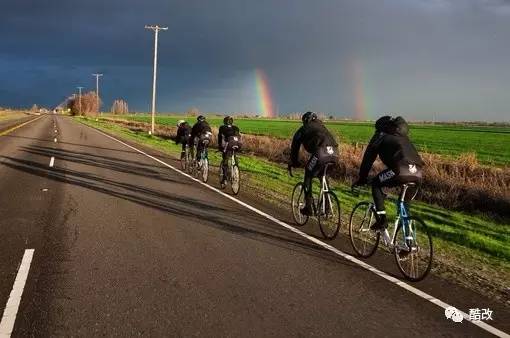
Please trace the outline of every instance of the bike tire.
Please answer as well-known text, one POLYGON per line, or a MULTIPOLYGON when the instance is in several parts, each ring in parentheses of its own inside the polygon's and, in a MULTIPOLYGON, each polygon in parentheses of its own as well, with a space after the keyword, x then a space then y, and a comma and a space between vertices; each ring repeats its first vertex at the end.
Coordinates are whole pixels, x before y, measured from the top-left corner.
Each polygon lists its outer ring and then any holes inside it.
POLYGON ((291 208, 293 216, 295 223, 299 226, 303 226, 308 222, 309 216, 301 214, 300 210, 305 204, 305 196, 304 192, 303 183, 301 182, 296 184, 293 190, 291 201, 291 208))
POLYGON ((231 169, 231 186, 232 192, 234 195, 238 195, 240 188, 240 174, 239 167, 235 164, 234 164, 231 169))
POLYGON ((180 160, 181 164, 181 169, 184 171, 188 170, 187 169, 187 148, 183 154, 181 151, 181 156, 180 160))
POLYGON ((375 220, 375 216, 373 210, 372 203, 365 201, 358 203, 352 210, 349 223, 349 235, 352 247, 357 255, 364 258, 368 258, 374 254, 378 246, 380 239, 380 233, 369 229, 375 220))
POLYGON ((341 213, 340 204, 338 199, 336 195, 331 191, 324 193, 322 199, 318 203, 318 209, 317 216, 319 225, 321 232, 326 239, 330 240, 335 239, 337 235, 341 226, 341 213), (323 213, 322 206, 324 200, 326 210, 323 213))
POLYGON ((423 280, 427 276, 431 269, 433 260, 433 249, 432 238, 426 225, 419 217, 410 217, 406 219, 409 223, 408 227, 411 231, 411 239, 405 239, 403 229, 404 228, 403 219, 398 226, 395 238, 394 256, 398 267, 401 272, 407 280, 415 282, 423 280), (423 268, 416 268, 419 263, 423 263, 423 268), (411 250, 407 249, 411 246, 411 250), (422 252, 424 255, 420 255, 422 252))
POLYGON ((207 183, 208 179, 209 169, 209 165, 207 157, 202 160, 201 175, 202 181, 205 183, 207 183))

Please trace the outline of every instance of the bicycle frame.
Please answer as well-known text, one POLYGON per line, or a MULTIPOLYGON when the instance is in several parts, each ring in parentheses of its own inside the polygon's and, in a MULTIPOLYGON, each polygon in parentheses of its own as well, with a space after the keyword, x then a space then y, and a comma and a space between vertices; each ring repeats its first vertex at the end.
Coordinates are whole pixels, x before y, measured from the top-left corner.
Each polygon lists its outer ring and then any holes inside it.
MULTIPOLYGON (((395 221, 392 237, 390 238, 388 229, 385 229, 381 234, 385 245, 392 250, 394 250, 396 241, 396 235, 399 227, 403 227, 403 231, 405 240, 415 240, 415 234, 409 226, 409 210, 405 202, 405 197, 409 184, 404 184, 402 190, 396 203, 397 207, 397 217, 395 221), (408 233, 412 233, 410 237, 408 233)), ((375 207, 373 211, 375 212, 375 207)))
MULTIPOLYGON (((317 204, 316 210, 317 209, 319 209, 319 206, 322 213, 322 214, 326 214, 326 206, 325 201, 323 198, 324 194, 330 191, 329 189, 329 185, 327 179, 327 170, 329 166, 327 163, 324 169, 323 174, 321 178, 321 189, 319 193, 319 198, 317 202, 318 204, 321 200, 322 202, 321 206, 317 204)), ((331 204, 331 200, 329 194, 328 195, 328 202, 330 206, 331 204)), ((319 214, 318 212, 315 214, 319 214)))

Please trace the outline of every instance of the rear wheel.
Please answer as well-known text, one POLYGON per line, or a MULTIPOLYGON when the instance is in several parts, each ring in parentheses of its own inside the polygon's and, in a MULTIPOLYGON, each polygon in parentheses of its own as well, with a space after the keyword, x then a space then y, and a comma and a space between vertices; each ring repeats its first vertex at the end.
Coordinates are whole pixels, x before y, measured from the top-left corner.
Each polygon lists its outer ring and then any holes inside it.
POLYGON ((238 166, 235 163, 231 168, 231 188, 234 195, 236 195, 239 193, 240 187, 240 174, 238 166))
POLYGON ((317 215, 320 228, 321 232, 325 238, 330 240, 334 239, 337 235, 339 231, 341 223, 341 215, 340 204, 338 199, 336 195, 332 192, 327 192, 323 194, 322 200, 319 201, 318 206, 317 215))
POLYGON ((208 179, 209 167, 208 163, 208 159, 206 157, 202 159, 201 174, 202 172, 202 181, 205 183, 207 183, 208 179))
POLYGON ((404 276, 411 281, 419 281, 425 278, 431 269, 433 257, 433 252, 432 239, 427 227, 421 219, 412 217, 405 220, 401 220, 396 235, 394 253, 397 265, 404 276))
POLYGON ((370 227, 376 221, 372 206, 372 204, 368 202, 361 202, 356 205, 351 214, 350 218, 349 229, 350 241, 355 252, 360 256, 365 258, 369 257, 375 253, 379 242, 380 236, 379 232, 371 230, 370 227))
POLYGON ((181 152, 181 156, 180 160, 181 164, 181 169, 184 171, 186 171, 187 167, 188 153, 188 148, 186 147, 184 152, 181 152))
POLYGON ((302 226, 306 224, 310 216, 308 216, 301 214, 300 209, 305 206, 305 195, 303 185, 301 182, 296 184, 293 191, 292 195, 291 206, 294 220, 298 226, 302 226))

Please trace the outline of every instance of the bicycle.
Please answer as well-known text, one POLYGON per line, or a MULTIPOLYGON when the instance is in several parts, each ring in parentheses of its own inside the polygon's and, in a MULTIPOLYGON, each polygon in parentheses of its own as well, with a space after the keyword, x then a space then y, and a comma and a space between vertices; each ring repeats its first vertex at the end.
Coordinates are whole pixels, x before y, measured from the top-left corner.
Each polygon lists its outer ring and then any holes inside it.
MULTIPOLYGON (((317 200, 313 198, 313 216, 317 217, 321 233, 326 239, 331 240, 337 237, 341 223, 341 213, 339 200, 334 192, 330 190, 329 183, 327 177, 327 170, 330 164, 326 164, 321 177, 321 188, 317 200)), ((305 206, 305 199, 304 186, 303 182, 299 182, 295 186, 292 193, 291 206, 294 220, 297 225, 303 226, 308 222, 309 216, 301 214, 300 209, 305 206)), ((293 177, 291 166, 289 164, 288 171, 290 176, 293 177)))
MULTIPOLYGON (((388 229, 380 230, 374 230, 370 228, 373 224, 377 217, 374 202, 365 201, 359 202, 354 208, 350 217, 349 233, 352 246, 356 254, 364 258, 368 258, 374 254, 379 244, 381 236, 384 244, 394 256, 399 269, 406 279, 413 281, 419 281, 425 278, 430 271, 432 265, 433 253, 432 238, 425 223, 420 218, 410 215, 409 206, 405 199, 406 193, 410 187, 416 187, 415 183, 401 184, 401 189, 397 203, 397 213, 393 233, 391 237, 388 229), (423 269, 419 268, 420 263, 424 263, 423 269), (424 258, 422 254, 428 255, 424 258)), ((359 189, 353 188, 353 192, 359 195, 359 189)), ((418 191, 417 189, 415 193, 410 200, 414 199, 418 191)))
POLYGON ((208 151, 208 147, 212 133, 210 132, 206 132, 203 137, 202 137, 195 143, 194 148, 194 153, 198 152, 197 151, 199 141, 202 145, 199 155, 198 153, 198 162, 196 156, 194 157, 193 162, 192 170, 193 176, 198 177, 200 176, 203 182, 207 184, 208 178, 209 168, 208 151))
MULTIPOLYGON (((221 162, 219 173, 220 185, 221 189, 225 189, 228 181, 230 184, 233 194, 236 195, 239 193, 240 185, 240 175, 236 153, 240 146, 234 145, 231 149, 227 151, 226 163, 221 162)), ((237 141, 237 139, 234 140, 237 141)))

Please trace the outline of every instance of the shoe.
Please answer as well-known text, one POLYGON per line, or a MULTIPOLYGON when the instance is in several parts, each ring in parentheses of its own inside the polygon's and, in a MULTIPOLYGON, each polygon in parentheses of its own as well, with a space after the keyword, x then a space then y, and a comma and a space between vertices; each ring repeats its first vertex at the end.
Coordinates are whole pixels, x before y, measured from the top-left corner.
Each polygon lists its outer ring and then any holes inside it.
POLYGON ((375 231, 382 230, 386 229, 388 226, 386 215, 380 215, 378 220, 372 225, 371 225, 370 229, 375 231))

